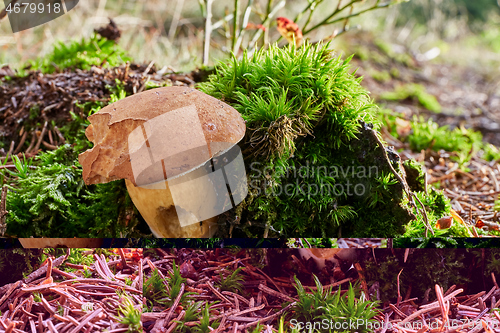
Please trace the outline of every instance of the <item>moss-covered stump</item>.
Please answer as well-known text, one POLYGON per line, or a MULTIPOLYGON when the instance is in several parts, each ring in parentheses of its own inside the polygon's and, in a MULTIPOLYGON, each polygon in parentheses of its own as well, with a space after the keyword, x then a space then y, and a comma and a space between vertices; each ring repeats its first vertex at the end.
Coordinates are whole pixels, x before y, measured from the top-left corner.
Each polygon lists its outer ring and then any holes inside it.
POLYGON ((230 104, 242 114, 247 123, 247 133, 242 145, 247 171, 249 190, 248 196, 236 209, 220 218, 229 227, 224 231, 231 236, 335 237, 339 235, 357 237, 392 237, 403 234, 410 221, 417 221, 420 227, 428 226, 445 212, 425 211, 419 201, 434 201, 414 184, 425 177, 421 169, 411 167, 411 179, 407 180, 399 155, 380 141, 375 120, 377 109, 360 83, 360 79, 349 72, 349 61, 336 57, 327 44, 306 45, 298 49, 292 46, 284 49, 273 46, 268 50, 261 50, 252 55, 244 54, 240 60, 235 58, 229 63, 221 63, 207 82, 200 85, 201 90, 230 104), (412 189, 421 192, 414 195, 412 189))

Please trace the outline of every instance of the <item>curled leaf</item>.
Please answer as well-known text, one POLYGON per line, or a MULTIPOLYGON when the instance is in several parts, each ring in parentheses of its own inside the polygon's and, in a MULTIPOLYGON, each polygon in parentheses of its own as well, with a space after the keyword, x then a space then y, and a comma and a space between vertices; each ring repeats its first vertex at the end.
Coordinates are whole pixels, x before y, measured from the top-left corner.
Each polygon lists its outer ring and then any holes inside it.
POLYGON ((297 47, 301 45, 303 37, 302 32, 298 25, 290 19, 283 17, 279 17, 276 19, 277 23, 277 28, 281 35, 288 40, 289 43, 294 43, 297 47))

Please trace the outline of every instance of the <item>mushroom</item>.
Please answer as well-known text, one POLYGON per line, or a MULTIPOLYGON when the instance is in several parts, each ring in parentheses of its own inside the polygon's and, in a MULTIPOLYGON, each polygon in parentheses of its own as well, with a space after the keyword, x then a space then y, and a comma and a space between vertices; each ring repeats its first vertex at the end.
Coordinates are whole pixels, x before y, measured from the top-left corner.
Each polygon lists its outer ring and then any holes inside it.
POLYGON ((355 261, 358 256, 356 249, 351 248, 347 249, 337 248, 299 248, 299 253, 306 262, 311 257, 315 263, 320 271, 326 266, 326 262, 333 262, 336 266, 339 262, 339 260, 346 261, 351 263, 355 261))
POLYGON ((94 147, 78 156, 83 169, 83 178, 86 184, 103 183, 124 178, 132 200, 156 237, 211 237, 215 231, 216 216, 242 201, 247 193, 246 176, 241 152, 236 144, 244 137, 245 124, 240 114, 233 108, 219 100, 194 89, 185 87, 163 87, 133 95, 109 105, 89 117, 90 124, 86 131, 87 138, 94 143, 94 147))
POLYGON ((19 238, 21 245, 25 248, 101 248, 104 239, 99 238, 19 238))

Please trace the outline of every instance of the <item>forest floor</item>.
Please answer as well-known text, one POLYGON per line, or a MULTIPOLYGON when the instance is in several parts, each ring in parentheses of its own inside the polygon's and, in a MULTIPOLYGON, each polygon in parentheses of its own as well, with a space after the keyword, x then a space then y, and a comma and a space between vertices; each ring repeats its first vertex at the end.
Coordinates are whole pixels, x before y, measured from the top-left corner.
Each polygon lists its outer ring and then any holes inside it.
MULTIPOLYGON (((484 69, 422 60, 395 46, 381 42, 366 35, 353 35, 350 50, 356 54, 351 64, 352 69, 358 68, 356 74, 363 77, 362 85, 370 91, 372 97, 381 105, 382 136, 388 144, 398 149, 403 160, 412 158, 424 164, 427 176, 427 183, 443 191, 451 201, 452 207, 468 226, 468 233, 462 236, 478 236, 476 227, 495 233, 500 230, 500 215, 494 207, 500 193, 500 167, 497 160, 488 162, 472 152, 434 151, 432 141, 428 147, 419 151, 412 150, 405 138, 413 129, 412 121, 416 115, 432 119, 441 126, 447 125, 450 129, 440 133, 446 133, 459 126, 482 132, 484 141, 500 146, 500 96, 498 90, 498 76, 495 71, 484 69), (469 155, 470 160, 463 164, 463 155, 469 155), (388 124, 395 128, 397 136, 388 124)), ((95 67, 87 71, 80 70, 43 75, 34 71, 25 77, 15 77, 14 71, 7 66, 0 69, 0 77, 12 77, 9 84, 0 86, 0 132, 3 136, 4 146, 0 151, 3 156, 24 153, 26 157, 34 157, 40 150, 53 149, 65 142, 64 135, 59 130, 63 125, 87 116, 78 105, 109 101, 112 91, 108 88, 118 79, 122 81, 125 91, 135 93, 144 90, 147 84, 169 82, 178 85, 193 85, 201 79, 198 71, 185 74, 174 73, 166 67, 159 71, 152 62, 148 64, 124 66, 108 70, 95 67)), ((452 221, 451 217, 443 220, 442 229, 447 228, 452 221)), ((13 161, 4 161, 5 167, 12 167, 13 161)))
POLYGON ((489 230, 500 230, 500 215, 494 201, 499 200, 500 188, 500 166, 498 160, 486 161, 471 152, 466 152, 472 156, 469 163, 460 164, 460 153, 441 150, 435 151, 432 146, 435 141, 420 151, 412 150, 406 139, 409 133, 414 130, 412 122, 416 117, 423 117, 424 121, 431 119, 440 126, 448 126, 448 130, 441 132, 446 135, 456 128, 470 129, 481 133, 484 141, 500 147, 500 70, 494 66, 444 62, 445 56, 433 61, 426 59, 424 55, 411 55, 402 45, 392 44, 378 40, 369 34, 361 33, 348 38, 348 53, 355 53, 352 63, 353 68, 357 68, 356 74, 363 77, 362 84, 385 112, 382 118, 382 135, 388 144, 395 146, 403 160, 414 159, 424 164, 428 183, 436 188, 444 190, 444 194, 451 200, 452 207, 462 218, 470 228, 469 236, 477 236, 477 232, 472 226, 489 230), (396 118, 392 123, 398 135, 391 134, 389 115, 396 118), (429 102, 433 95, 437 103, 429 102))
POLYGON ((496 332, 499 324, 500 289, 496 281, 499 249, 323 249, 325 255, 319 260, 307 255, 310 249, 189 249, 157 249, 57 249, 0 251, 0 258, 7 260, 18 256, 17 274, 21 269, 24 277, 0 286, 0 332, 76 332, 80 330, 139 333, 150 332, 208 333, 213 331, 230 333, 341 332, 411 333, 446 332, 496 332), (320 325, 326 320, 328 327, 316 326, 317 330, 309 330, 303 325, 320 325), (29 269, 21 263, 31 261, 36 264, 29 269), (338 326, 350 322, 349 327, 338 326))
MULTIPOLYGON (((485 290, 473 290, 466 284, 456 285, 441 281, 444 287, 440 285, 435 275, 424 293, 420 294, 414 281, 422 274, 415 272, 413 281, 400 272, 415 269, 410 263, 423 253, 413 253, 410 249, 370 251, 359 249, 354 262, 340 260, 336 255, 337 263, 326 261, 321 269, 321 262, 303 258, 295 249, 224 249, 206 250, 183 249, 158 249, 145 251, 144 266, 145 271, 144 296, 147 304, 143 316, 144 332, 195 332, 215 329, 219 332, 365 332, 440 332, 444 331, 477 332, 492 332, 498 325, 500 317, 494 309, 498 307, 500 292, 493 272, 485 290), (154 286, 162 281, 169 286, 164 293, 156 292, 154 286), (332 327, 315 326, 316 330, 309 330, 306 325, 319 325, 325 320, 332 327), (401 270, 387 269, 394 260, 400 264, 401 270), (354 326, 339 328, 343 322, 355 322, 354 326), (387 299, 388 289, 394 298, 387 299)), ((440 253, 448 278, 453 270, 446 256, 460 251, 450 249, 440 253)), ((436 250, 431 250, 427 266, 439 270, 440 263, 433 261, 436 250)), ((468 270, 476 270, 472 263, 468 270)), ((477 270, 476 279, 482 274, 477 270)))
MULTIPOLYGON (((66 255, 55 257, 49 254, 41 254, 38 249, 13 252, 8 250, 2 250, 1 257, 5 259, 23 255, 25 260, 36 259, 41 263, 30 273, 27 268, 22 272, 24 277, 15 282, 0 286, 0 332, 78 332, 82 331, 141 332, 142 294, 142 276, 140 266, 142 262, 142 249, 121 249, 101 250, 99 254, 95 249, 68 249, 66 255)), ((22 267, 23 261, 9 263, 13 266, 22 267)))

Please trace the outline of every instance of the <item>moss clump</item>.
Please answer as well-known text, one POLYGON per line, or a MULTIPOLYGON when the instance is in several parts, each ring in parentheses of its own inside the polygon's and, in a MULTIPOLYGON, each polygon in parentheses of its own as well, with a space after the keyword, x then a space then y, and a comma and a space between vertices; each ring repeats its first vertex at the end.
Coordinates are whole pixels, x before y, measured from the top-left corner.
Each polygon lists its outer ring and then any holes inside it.
POLYGON ((209 76, 209 82, 200 85, 201 90, 230 104, 238 110, 247 122, 247 127, 251 133, 252 153, 256 155, 270 156, 277 152, 280 157, 289 157, 295 150, 296 139, 311 134, 313 128, 323 125, 336 134, 331 143, 337 148, 356 136, 361 126, 359 121, 374 122, 376 106, 371 102, 365 89, 361 87, 360 80, 350 73, 348 64, 351 58, 345 60, 333 56, 333 52, 325 44, 315 46, 307 45, 297 50, 291 46, 285 49, 273 46, 267 51, 259 50, 252 56, 245 54, 241 60, 234 58, 231 63, 221 63, 217 69, 217 74, 209 76))
POLYGON ((81 41, 74 40, 67 44, 59 42, 55 45, 53 51, 46 56, 35 61, 31 61, 31 70, 40 70, 44 73, 51 73, 60 71, 66 68, 88 70, 93 66, 97 66, 107 68, 115 67, 132 60, 120 46, 116 42, 94 34, 89 39, 82 38, 81 41))
POLYGON ((123 237, 127 235, 134 222, 126 219, 126 215, 133 216, 133 206, 128 196, 123 182, 116 182, 86 186, 81 177, 82 171, 77 159, 78 153, 67 143, 54 151, 42 153, 37 156, 33 167, 25 174, 21 174, 13 180, 7 199, 7 235, 19 237, 123 237))
POLYGON ((410 124, 411 131, 402 131, 398 134, 398 123, 401 119, 399 114, 390 109, 381 109, 378 115, 379 119, 392 135, 403 142, 407 142, 412 150, 418 152, 422 150, 431 149, 435 151, 445 150, 452 153, 451 159, 457 161, 462 166, 469 162, 472 157, 476 156, 487 161, 500 160, 500 152, 499 148, 489 143, 483 141, 483 137, 480 132, 464 128, 463 127, 451 129, 447 125, 441 126, 430 118, 426 120, 422 117, 414 117, 410 124))
POLYGON ((461 164, 468 162, 474 155, 481 152, 481 157, 489 161, 493 160, 500 159, 500 153, 497 147, 482 141, 482 133, 464 128, 457 128, 450 130, 448 126, 440 126, 431 119, 427 121, 415 117, 411 124, 412 132, 407 139, 412 150, 417 151, 431 147, 433 150, 438 151, 442 149, 450 152, 454 152, 458 155, 453 157, 461 164))
POLYGON ((242 145, 248 169, 249 195, 232 213, 225 215, 226 221, 233 224, 237 221, 246 236, 260 235, 265 228, 264 235, 295 237, 336 237, 341 231, 343 236, 388 237, 404 233, 404 225, 415 218, 413 210, 407 197, 408 191, 399 155, 383 146, 376 131, 375 114, 377 109, 360 83, 360 79, 350 73, 349 61, 334 56, 328 44, 306 45, 298 49, 293 46, 282 49, 272 45, 267 51, 260 50, 251 56, 245 53, 241 59, 234 58, 230 63, 221 63, 206 83, 200 85, 201 90, 230 104, 240 112, 247 123, 247 133, 242 145))
MULTIPOLYGON (((303 286, 298 278, 294 277, 298 300, 292 308, 292 313, 291 318, 302 325, 301 327, 309 332, 314 333, 325 332, 326 330, 319 329, 314 325, 307 325, 316 322, 356 322, 360 321, 364 324, 359 326, 354 330, 346 330, 342 332, 369 332, 375 321, 373 318, 380 312, 377 309, 378 301, 366 300, 366 296, 360 298, 361 292, 359 285, 354 286, 350 284, 348 290, 341 295, 342 291, 340 287, 336 293, 332 287, 324 288, 318 278, 313 275, 316 286, 316 290, 307 290, 308 288, 303 286)), ((335 330, 334 332, 340 332, 335 330)), ((332 332, 332 330, 327 331, 332 332)))
POLYGON ((415 84, 411 83, 396 87, 395 91, 381 94, 380 98, 386 100, 399 100, 414 99, 422 106, 430 111, 437 113, 441 112, 441 106, 437 100, 436 97, 426 92, 425 87, 419 84, 415 84))

